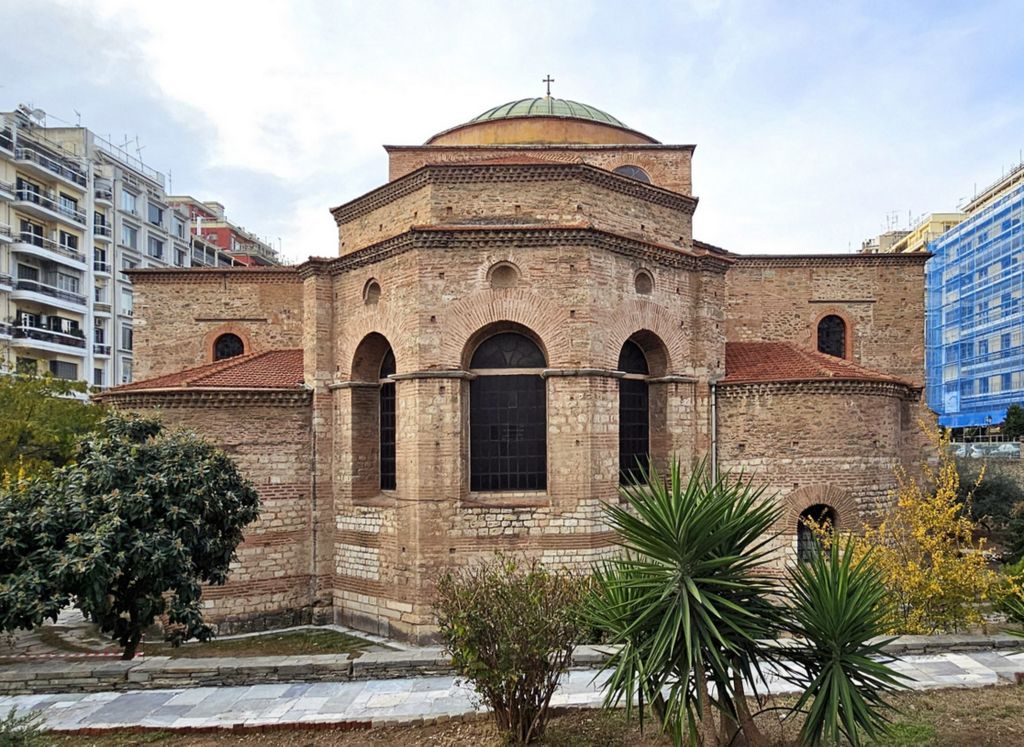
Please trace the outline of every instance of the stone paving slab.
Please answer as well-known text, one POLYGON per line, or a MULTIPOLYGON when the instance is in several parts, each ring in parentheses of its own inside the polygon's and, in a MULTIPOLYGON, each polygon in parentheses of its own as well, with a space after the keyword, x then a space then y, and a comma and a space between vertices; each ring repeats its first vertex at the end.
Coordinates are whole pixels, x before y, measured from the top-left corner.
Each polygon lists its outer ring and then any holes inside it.
MULTIPOLYGON (((451 675, 377 680, 268 684, 118 692, 38 694, 0 697, 0 713, 14 707, 20 712, 41 712, 51 730, 120 728, 139 726, 165 729, 250 727, 289 724, 359 722, 386 723, 454 717, 483 710, 469 687, 458 683, 451 675)), ((985 652, 903 656, 891 665, 910 678, 909 687, 919 690, 954 687, 981 687, 1014 681, 1015 672, 1024 671, 1024 652, 985 652)), ((602 699, 601 690, 607 675, 594 670, 575 670, 568 673, 552 700, 552 706, 599 707, 602 699)), ((792 692, 795 688, 770 667, 764 671, 768 690, 773 693, 792 692)))

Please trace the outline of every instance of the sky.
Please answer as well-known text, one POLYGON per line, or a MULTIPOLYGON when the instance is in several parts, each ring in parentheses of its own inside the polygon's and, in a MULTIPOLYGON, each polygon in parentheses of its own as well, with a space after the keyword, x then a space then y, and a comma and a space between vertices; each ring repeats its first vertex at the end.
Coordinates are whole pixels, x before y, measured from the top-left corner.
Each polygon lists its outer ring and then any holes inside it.
POLYGON ((1024 2, 837 2, 524 0, 493 2, 298 0, 290 1, 0 0, 0 24, 10 31, 0 49, 0 111, 23 103, 47 111, 49 124, 78 123, 138 151, 147 164, 171 176, 172 191, 224 203, 230 219, 282 246, 286 260, 336 255, 336 228, 328 210, 387 181, 386 144, 415 144, 505 101, 544 94, 543 77, 553 76, 552 95, 594 105, 665 143, 694 143, 695 238, 742 253, 856 252, 863 240, 929 212, 951 210, 1020 161, 1024 135, 1024 2))

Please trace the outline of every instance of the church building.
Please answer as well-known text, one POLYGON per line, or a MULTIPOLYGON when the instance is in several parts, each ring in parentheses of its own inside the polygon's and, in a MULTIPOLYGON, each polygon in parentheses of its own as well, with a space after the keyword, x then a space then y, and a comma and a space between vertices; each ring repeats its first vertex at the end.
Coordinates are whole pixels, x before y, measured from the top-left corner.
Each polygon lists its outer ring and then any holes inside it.
POLYGON ((290 266, 134 270, 136 381, 101 395, 117 408, 160 413, 167 425, 193 428, 227 450, 256 485, 264 501, 261 518, 248 529, 228 584, 204 591, 207 616, 225 632, 313 622, 336 622, 380 634, 421 641, 435 631, 430 602, 439 572, 502 550, 535 556, 550 564, 583 568, 615 551, 614 537, 602 520, 602 503, 618 501, 618 487, 649 459, 662 471, 675 456, 687 467, 706 457, 720 470, 743 470, 768 487, 783 509, 776 554, 779 570, 812 549, 800 517, 830 518, 841 530, 876 521, 888 505, 894 466, 913 463, 923 452, 924 254, 759 255, 756 234, 734 252, 693 239, 692 145, 664 144, 591 106, 548 96, 503 104, 413 146, 388 146, 388 183, 330 210, 338 227, 337 255, 290 266))

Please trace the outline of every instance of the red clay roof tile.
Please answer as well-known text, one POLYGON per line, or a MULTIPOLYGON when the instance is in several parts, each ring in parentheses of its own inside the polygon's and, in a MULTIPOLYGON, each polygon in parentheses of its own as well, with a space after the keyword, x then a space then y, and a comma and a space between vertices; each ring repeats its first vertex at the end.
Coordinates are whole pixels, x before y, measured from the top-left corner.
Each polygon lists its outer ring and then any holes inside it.
POLYGON ((726 376, 718 383, 727 384, 836 380, 847 381, 868 381, 913 385, 899 378, 863 367, 844 359, 801 348, 789 342, 726 342, 726 376))
POLYGON ((145 390, 191 388, 271 389, 286 389, 301 388, 303 384, 303 351, 299 349, 282 349, 247 354, 120 386, 110 389, 110 393, 145 390))

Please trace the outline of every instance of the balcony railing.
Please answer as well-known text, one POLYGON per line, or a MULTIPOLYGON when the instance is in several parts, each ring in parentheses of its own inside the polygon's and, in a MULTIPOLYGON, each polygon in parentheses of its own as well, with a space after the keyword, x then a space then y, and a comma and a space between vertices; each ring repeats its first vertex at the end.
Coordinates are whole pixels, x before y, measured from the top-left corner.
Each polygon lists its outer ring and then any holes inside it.
POLYGON ((95 272, 98 272, 108 274, 110 273, 110 264, 102 261, 94 260, 93 266, 95 272))
POLYGON ((86 345, 84 337, 24 324, 20 324, 13 327, 13 339, 29 339, 85 349, 86 345))
POLYGON ((5 223, 0 223, 0 236, 4 236, 9 238, 12 237, 12 230, 11 226, 5 223))
POLYGON ((22 231, 18 239, 20 243, 28 244, 55 252, 78 262, 86 263, 86 256, 78 252, 73 248, 31 232, 22 231))
POLYGON ((109 237, 111 237, 112 231, 110 226, 105 224, 98 224, 94 223, 93 227, 93 231, 94 235, 109 237))
POLYGON ((34 149, 21 147, 15 150, 15 160, 20 161, 25 161, 34 163, 53 173, 82 187, 86 187, 86 177, 82 172, 56 160, 34 149))
POLYGON ((100 355, 109 356, 111 353, 111 346, 106 344, 94 343, 93 346, 93 353, 96 355, 100 355))
POLYGON ((12 132, 8 129, 0 131, 0 148, 10 151, 13 149, 13 137, 12 132))
POLYGON ((11 275, 4 273, 0 273, 0 287, 12 287, 13 279, 11 275))
POLYGON ((5 192, 9 194, 13 194, 15 190, 15 184, 7 183, 9 182, 0 181, 0 192, 5 192))
POLYGON ((10 324, 0 322, 0 337, 11 337, 12 332, 12 328, 10 324))
POLYGON ((113 192, 111 189, 101 188, 97 188, 94 192, 94 196, 97 201, 104 201, 112 203, 113 201, 113 192))
POLYGON ((56 212, 76 222, 84 225, 86 221, 86 215, 84 211, 61 203, 52 192, 44 191, 39 191, 28 189, 24 187, 16 190, 16 200, 33 203, 52 211, 56 212))
POLYGON ((28 280, 18 279, 15 286, 15 290, 20 291, 34 292, 45 295, 82 306, 86 306, 86 297, 80 294, 43 284, 36 281, 28 280))

